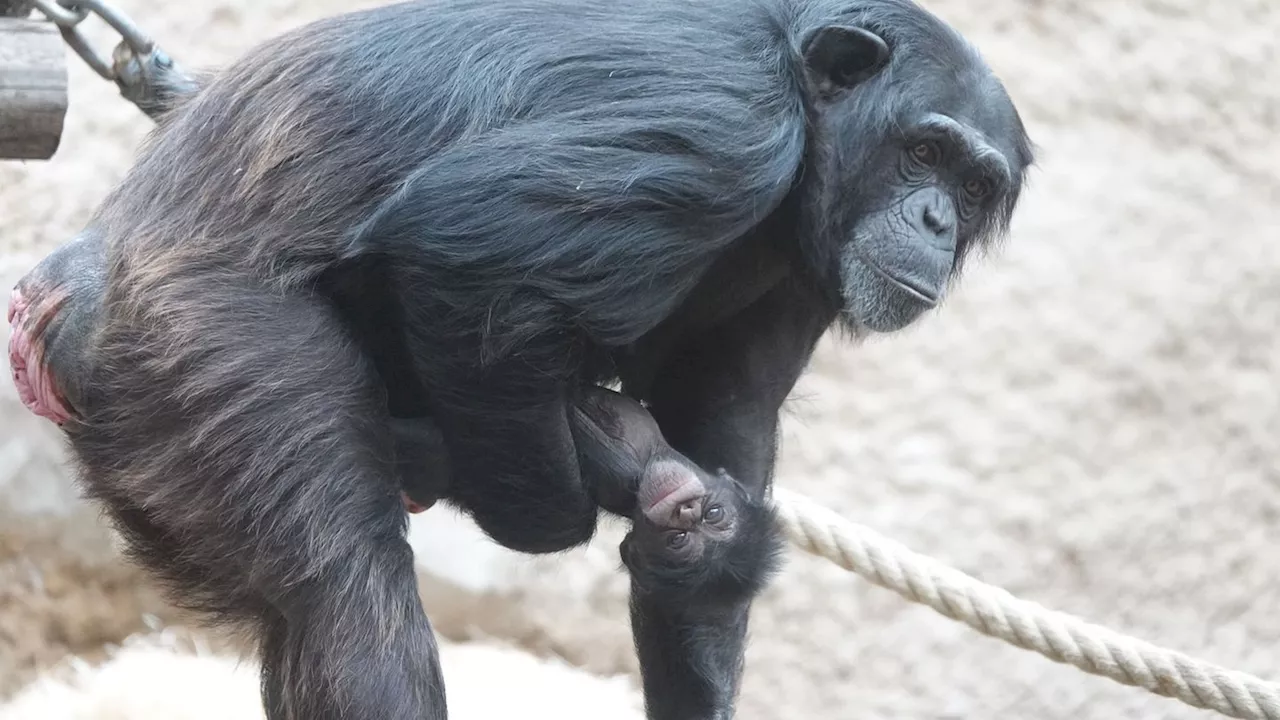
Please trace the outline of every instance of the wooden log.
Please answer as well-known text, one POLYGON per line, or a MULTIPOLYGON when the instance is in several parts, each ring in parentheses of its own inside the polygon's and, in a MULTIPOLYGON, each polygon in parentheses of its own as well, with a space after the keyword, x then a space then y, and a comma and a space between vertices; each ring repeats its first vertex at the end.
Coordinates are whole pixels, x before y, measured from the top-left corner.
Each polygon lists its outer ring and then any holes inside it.
POLYGON ((51 22, 0 17, 0 160, 46 160, 52 157, 59 146, 68 105, 68 83, 66 53, 60 34, 51 22))

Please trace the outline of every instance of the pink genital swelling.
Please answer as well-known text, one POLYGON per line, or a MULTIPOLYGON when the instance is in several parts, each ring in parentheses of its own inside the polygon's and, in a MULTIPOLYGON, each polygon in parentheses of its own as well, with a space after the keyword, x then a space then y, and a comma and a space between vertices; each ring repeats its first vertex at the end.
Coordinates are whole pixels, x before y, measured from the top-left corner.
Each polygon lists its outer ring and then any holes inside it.
POLYGON ((15 288, 11 294, 7 315, 11 330, 11 335, 8 344, 8 353, 13 379, 21 400, 25 406, 35 414, 61 425, 72 419, 66 405, 57 390, 53 376, 43 362, 41 350, 32 342, 30 331, 30 302, 15 288))

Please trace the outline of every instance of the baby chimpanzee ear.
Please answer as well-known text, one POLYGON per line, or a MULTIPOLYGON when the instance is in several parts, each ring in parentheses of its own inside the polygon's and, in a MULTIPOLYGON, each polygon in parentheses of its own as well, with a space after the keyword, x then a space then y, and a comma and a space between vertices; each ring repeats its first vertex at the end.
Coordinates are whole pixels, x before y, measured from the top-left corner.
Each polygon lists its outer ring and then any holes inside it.
POLYGON ((887 44, 881 37, 866 29, 850 26, 827 26, 814 31, 804 42, 803 51, 806 68, 811 80, 822 94, 830 94, 853 87, 875 75, 890 59, 890 51, 887 44))

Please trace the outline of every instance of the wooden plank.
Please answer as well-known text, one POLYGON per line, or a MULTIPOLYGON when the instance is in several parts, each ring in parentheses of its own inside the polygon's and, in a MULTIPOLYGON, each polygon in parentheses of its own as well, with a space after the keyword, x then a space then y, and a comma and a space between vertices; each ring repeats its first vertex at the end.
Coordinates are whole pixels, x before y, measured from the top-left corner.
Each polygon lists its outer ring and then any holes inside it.
POLYGON ((68 104, 68 84, 66 50, 56 27, 45 21, 8 18, 0 18, 0 159, 45 160, 51 158, 58 148, 63 131, 68 104))

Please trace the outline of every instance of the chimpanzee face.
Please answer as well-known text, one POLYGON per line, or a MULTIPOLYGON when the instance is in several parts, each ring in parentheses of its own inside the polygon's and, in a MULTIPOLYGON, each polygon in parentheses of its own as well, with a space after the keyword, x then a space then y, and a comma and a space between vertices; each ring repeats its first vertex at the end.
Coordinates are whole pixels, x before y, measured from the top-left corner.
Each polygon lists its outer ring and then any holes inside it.
POLYGON ((806 62, 818 107, 815 173, 808 200, 809 226, 839 249, 832 253, 846 325, 857 331, 889 332, 903 328, 940 301, 968 251, 1002 234, 1019 196, 1025 171, 1032 161, 1030 145, 1016 110, 1003 88, 967 44, 959 42, 935 49, 890 50, 892 39, 860 27, 829 26, 812 33, 805 46, 806 62))

